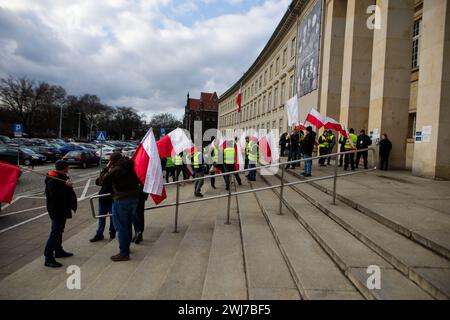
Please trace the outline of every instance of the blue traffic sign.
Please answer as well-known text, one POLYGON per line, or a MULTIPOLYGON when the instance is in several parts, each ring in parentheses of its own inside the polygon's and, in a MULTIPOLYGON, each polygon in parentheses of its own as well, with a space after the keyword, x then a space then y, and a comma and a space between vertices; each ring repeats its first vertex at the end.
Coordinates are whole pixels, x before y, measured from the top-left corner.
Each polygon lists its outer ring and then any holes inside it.
POLYGON ((23 131, 23 124, 19 123, 15 123, 14 126, 14 136, 17 137, 22 137, 23 131))
POLYGON ((100 141, 105 141, 106 139, 106 131, 97 131, 97 140, 100 141))

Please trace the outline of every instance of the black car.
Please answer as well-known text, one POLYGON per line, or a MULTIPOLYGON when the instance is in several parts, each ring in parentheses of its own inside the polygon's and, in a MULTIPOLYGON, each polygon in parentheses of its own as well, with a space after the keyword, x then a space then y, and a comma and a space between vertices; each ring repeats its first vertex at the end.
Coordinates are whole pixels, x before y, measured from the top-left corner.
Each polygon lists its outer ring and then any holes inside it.
POLYGON ((47 161, 55 162, 63 157, 62 156, 62 155, 57 148, 49 145, 43 145, 41 146, 33 146, 27 147, 30 149, 34 151, 39 154, 43 155, 46 157, 47 161))
POLYGON ((93 152, 85 150, 78 150, 74 151, 69 151, 63 158, 63 160, 67 161, 70 165, 78 165, 82 167, 83 168, 87 168, 89 164, 90 165, 92 164, 96 165, 100 165, 100 158, 93 152))
POLYGON ((17 164, 17 159, 19 155, 20 162, 18 163, 29 166, 30 165, 41 164, 46 161, 46 157, 42 155, 35 153, 34 151, 24 147, 21 147, 18 151, 18 148, 13 146, 4 145, 0 145, 0 160, 12 164, 17 164))

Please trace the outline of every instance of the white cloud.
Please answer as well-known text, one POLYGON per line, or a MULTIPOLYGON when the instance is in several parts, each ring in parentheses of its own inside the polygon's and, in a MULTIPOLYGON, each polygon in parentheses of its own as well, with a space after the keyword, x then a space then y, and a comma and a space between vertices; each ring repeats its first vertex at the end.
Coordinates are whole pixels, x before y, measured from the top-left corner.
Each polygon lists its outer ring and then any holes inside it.
POLYGON ((263 4, 254 6, 247 12, 225 15, 199 21, 188 27, 168 17, 167 11, 178 14, 199 10, 195 1, 156 0, 98 0, 94 1, 18 0, 14 1, 0 0, 0 76, 11 74, 20 76, 25 75, 38 80, 44 80, 63 85, 69 93, 78 94, 88 93, 97 94, 108 104, 133 106, 149 115, 159 112, 168 111, 181 115, 184 111, 185 96, 188 90, 194 98, 201 90, 216 91, 221 94, 246 71, 267 41, 289 4, 289 0, 266 0, 263 4))

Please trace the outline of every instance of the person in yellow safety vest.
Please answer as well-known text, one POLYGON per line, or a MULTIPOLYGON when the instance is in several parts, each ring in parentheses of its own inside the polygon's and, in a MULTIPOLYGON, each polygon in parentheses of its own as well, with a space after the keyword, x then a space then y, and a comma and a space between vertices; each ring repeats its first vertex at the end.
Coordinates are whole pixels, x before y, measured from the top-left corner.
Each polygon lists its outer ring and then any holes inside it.
MULTIPOLYGON (((196 150, 193 155, 192 159, 192 163, 194 171, 194 178, 199 178, 204 177, 205 168, 205 164, 204 157, 201 147, 196 147, 196 150)), ((194 186, 194 195, 197 197, 203 197, 203 194, 201 193, 201 189, 204 183, 204 179, 195 181, 194 186)))
MULTIPOLYGON (((329 149, 328 154, 332 154, 333 152, 334 147, 336 143, 336 139, 335 135, 334 135, 332 130, 328 130, 329 136, 329 149)), ((327 165, 330 165, 331 157, 328 157, 327 160, 327 165)))
MULTIPOLYGON (((259 147, 256 138, 252 138, 250 142, 248 144, 247 143, 249 164, 248 165, 249 169, 257 168, 256 167, 256 165, 258 161, 259 153, 259 147)), ((251 181, 256 181, 256 169, 249 171, 248 180, 251 181)))
MULTIPOLYGON (((218 170, 222 173, 226 172, 225 171, 223 165, 224 164, 219 164, 219 150, 214 143, 215 139, 214 135, 212 138, 211 136, 211 142, 205 149, 208 151, 204 153, 206 158, 206 155, 210 155, 211 159, 211 161, 205 161, 208 165, 208 170, 210 175, 215 175, 218 170)), ((215 182, 215 178, 210 178, 211 187, 216 190, 215 182)), ((225 176, 224 179, 225 181, 225 176)))
MULTIPOLYGON (((329 151, 329 136, 328 131, 324 131, 324 132, 319 138, 319 155, 322 156, 327 155, 329 151)), ((319 161, 319 165, 322 167, 326 166, 325 164, 326 158, 320 158, 319 161)))
POLYGON ((178 181, 178 180, 180 173, 184 171, 184 166, 183 162, 182 153, 181 153, 177 155, 174 158, 175 170, 175 174, 174 181, 178 181))
POLYGON ((175 168, 174 157, 167 157, 166 160, 165 167, 166 175, 165 180, 166 178, 166 183, 169 183, 169 177, 171 176, 173 177, 173 181, 175 181, 175 168))
MULTIPOLYGON (((347 151, 356 150, 356 145, 358 137, 357 136, 354 132, 354 130, 352 127, 349 131, 349 137, 350 138, 346 139, 345 146, 345 151, 347 151)), ((349 162, 351 166, 351 170, 354 171, 355 169, 355 153, 345 154, 344 169, 344 170, 348 170, 349 162)))
MULTIPOLYGON (((231 140, 227 140, 229 141, 226 141, 225 146, 223 152, 224 162, 224 166, 225 172, 232 172, 236 171, 235 165, 235 161, 236 155, 234 145, 235 147, 235 142, 231 140)), ((230 184, 230 175, 226 175, 225 177, 224 175, 226 186, 226 190, 229 190, 230 184)), ((235 173, 234 175, 239 185, 243 185, 242 184, 240 177, 238 173, 235 173)))

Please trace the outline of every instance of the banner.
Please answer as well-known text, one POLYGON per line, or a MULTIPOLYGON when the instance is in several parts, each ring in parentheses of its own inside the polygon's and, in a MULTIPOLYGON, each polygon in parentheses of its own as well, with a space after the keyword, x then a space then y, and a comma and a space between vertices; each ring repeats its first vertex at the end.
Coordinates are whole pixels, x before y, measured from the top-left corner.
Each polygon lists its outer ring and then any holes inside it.
POLYGON ((293 126, 298 125, 299 121, 298 98, 297 95, 296 95, 286 102, 288 120, 288 124, 289 126, 293 126))

